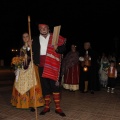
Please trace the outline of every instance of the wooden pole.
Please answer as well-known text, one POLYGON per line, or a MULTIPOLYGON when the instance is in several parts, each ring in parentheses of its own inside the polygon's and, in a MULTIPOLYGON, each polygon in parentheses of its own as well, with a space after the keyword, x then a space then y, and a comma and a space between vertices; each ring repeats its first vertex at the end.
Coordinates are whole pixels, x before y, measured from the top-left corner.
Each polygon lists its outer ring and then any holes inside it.
MULTIPOLYGON (((30 16, 28 16, 28 30, 30 39, 31 41, 31 31, 30 20, 30 16)), ((30 48, 31 52, 31 59, 33 63, 32 51, 32 47, 30 45, 31 49, 30 48)))
MULTIPOLYGON (((36 101, 35 88, 35 81, 34 83, 34 94, 35 104, 34 102, 35 108, 35 112, 36 120, 38 120, 37 113, 36 101)), ((31 29, 30 24, 30 16, 28 16, 28 30, 30 38, 31 41, 31 30, 30 27, 31 29)), ((32 46, 30 46, 31 53, 31 57, 32 67, 34 71, 33 61, 32 50, 32 46)), ((31 72, 31 74, 32 74, 32 73, 31 72)))

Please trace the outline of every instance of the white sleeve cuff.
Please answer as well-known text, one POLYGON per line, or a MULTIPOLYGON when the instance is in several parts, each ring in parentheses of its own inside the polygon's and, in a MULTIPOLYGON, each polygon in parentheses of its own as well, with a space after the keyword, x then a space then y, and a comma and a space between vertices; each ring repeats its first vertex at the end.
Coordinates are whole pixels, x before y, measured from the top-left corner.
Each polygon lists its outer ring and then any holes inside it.
POLYGON ((80 61, 84 61, 84 58, 83 57, 79 57, 79 59, 80 61))
POLYGON ((30 47, 27 47, 27 51, 30 51, 30 47))
POLYGON ((24 51, 26 48, 24 45, 23 47, 24 51))
POLYGON ((89 60, 91 60, 91 57, 89 57, 89 60))

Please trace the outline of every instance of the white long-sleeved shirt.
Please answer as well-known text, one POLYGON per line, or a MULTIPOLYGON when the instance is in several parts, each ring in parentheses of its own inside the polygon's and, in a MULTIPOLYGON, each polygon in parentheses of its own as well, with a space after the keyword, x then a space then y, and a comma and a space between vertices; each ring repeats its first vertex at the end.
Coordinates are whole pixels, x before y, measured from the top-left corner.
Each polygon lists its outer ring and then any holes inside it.
POLYGON ((46 55, 48 43, 50 35, 49 33, 48 36, 46 38, 41 35, 39 36, 40 46, 41 46, 40 49, 40 55, 46 55))

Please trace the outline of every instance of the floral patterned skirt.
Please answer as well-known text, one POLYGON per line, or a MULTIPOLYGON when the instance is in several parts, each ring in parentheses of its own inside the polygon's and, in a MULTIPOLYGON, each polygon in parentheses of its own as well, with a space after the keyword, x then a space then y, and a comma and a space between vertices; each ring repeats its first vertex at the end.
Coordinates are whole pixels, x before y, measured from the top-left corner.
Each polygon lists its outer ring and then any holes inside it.
POLYGON ((21 108, 25 109, 33 107, 35 108, 36 107, 44 106, 44 102, 45 104, 44 99, 42 94, 42 90, 39 76, 38 68, 39 67, 35 66, 35 70, 37 79, 37 84, 36 86, 32 88, 24 94, 22 95, 16 90, 14 85, 13 84, 13 88, 11 100, 11 104, 17 108, 21 108))

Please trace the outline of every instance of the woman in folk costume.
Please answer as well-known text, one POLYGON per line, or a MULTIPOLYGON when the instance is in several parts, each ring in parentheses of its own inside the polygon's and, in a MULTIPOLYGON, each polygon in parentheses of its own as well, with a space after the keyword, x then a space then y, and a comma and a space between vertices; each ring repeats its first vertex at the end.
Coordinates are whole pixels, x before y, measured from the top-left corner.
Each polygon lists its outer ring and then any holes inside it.
POLYGON ((108 78, 108 83, 107 88, 108 86, 107 92, 115 93, 114 92, 116 82, 117 74, 117 70, 115 66, 115 62, 114 61, 110 61, 110 67, 109 67, 107 72, 108 78))
POLYGON ((80 75, 79 66, 79 54, 77 50, 76 52, 76 47, 73 43, 71 46, 71 51, 67 54, 63 60, 62 64, 62 68, 61 72, 63 72, 60 74, 64 75, 64 79, 63 86, 65 89, 69 89, 70 91, 74 91, 79 90, 79 73, 80 75))
POLYGON ((50 98, 52 94, 56 108, 55 109, 55 113, 59 114, 61 116, 66 116, 62 110, 60 106, 60 89, 59 78, 61 62, 61 55, 64 53, 65 49, 65 43, 66 39, 63 37, 59 35, 58 38, 58 43, 57 43, 53 45, 52 42, 53 34, 49 32, 49 26, 45 24, 38 24, 38 27, 40 34, 34 38, 33 39, 32 45, 33 49, 33 59, 35 64, 39 66, 39 69, 41 82, 43 93, 45 100, 45 106, 43 111, 39 113, 41 114, 39 115, 44 115, 48 112, 50 112, 50 98))
MULTIPOLYGON (((35 72, 37 80, 37 84, 36 86, 32 88, 24 94, 22 95, 19 93, 15 87, 15 84, 13 87, 11 102, 11 104, 17 108, 28 109, 26 108, 31 108, 31 112, 32 111, 36 110, 33 108, 37 107, 44 106, 44 100, 43 98, 41 85, 39 76, 38 67, 39 66, 34 65, 35 72), (35 89, 35 94, 34 92, 35 89)), ((23 42, 24 44, 20 50, 20 57, 23 58, 24 58, 22 64, 22 68, 26 69, 26 71, 29 66, 29 64, 31 60, 30 53, 29 39, 29 35, 26 31, 25 34, 24 32, 22 36, 23 42)), ((27 75, 26 77, 28 77, 27 75)))
POLYGON ((107 70, 109 66, 109 61, 106 55, 105 55, 103 56, 102 56, 101 60, 101 64, 99 72, 99 78, 100 76, 99 80, 100 78, 100 82, 103 88, 104 86, 106 88, 107 87, 107 83, 108 79, 107 70))

